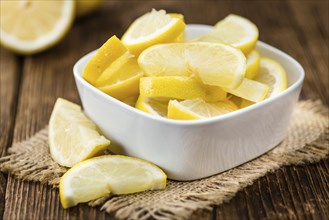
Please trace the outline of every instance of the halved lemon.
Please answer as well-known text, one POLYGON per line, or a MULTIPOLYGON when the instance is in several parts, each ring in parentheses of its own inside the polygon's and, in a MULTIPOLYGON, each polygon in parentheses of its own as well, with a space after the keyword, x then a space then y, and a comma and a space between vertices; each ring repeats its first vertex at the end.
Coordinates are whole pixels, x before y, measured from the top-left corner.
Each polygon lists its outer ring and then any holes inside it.
POLYGON ((115 35, 110 38, 100 47, 96 53, 90 60, 87 64, 83 72, 82 77, 90 83, 94 85, 102 73, 117 59, 126 53, 127 51, 126 47, 120 41, 115 35))
POLYGON ((204 85, 194 78, 181 76, 165 76, 161 77, 144 77, 140 79, 140 95, 144 97, 150 97, 154 98, 158 97, 162 97, 174 99, 191 99, 200 98, 204 99, 208 101, 213 101, 224 100, 226 97, 226 92, 219 87, 204 85))
POLYGON ((169 99, 165 98, 152 98, 140 96, 139 97, 137 101, 135 107, 140 110, 155 116, 167 117, 169 99))
POLYGON ((132 55, 127 52, 121 56, 109 65, 99 77, 94 84, 97 88, 111 96, 119 100, 123 100, 129 97, 138 96, 139 92, 139 81, 143 74, 142 70, 139 67, 136 58, 132 55))
POLYGON ((53 159, 62 166, 71 167, 77 163, 101 153, 110 146, 110 141, 98 133, 96 125, 83 114, 79 105, 73 103, 59 97, 56 102, 49 121, 49 140, 50 152, 53 159))
POLYGON ((251 79, 255 78, 258 75, 260 67, 260 57, 259 53, 255 50, 253 50, 247 57, 247 66, 245 76, 246 78, 251 79))
POLYGON ((162 10, 157 11, 154 9, 150 12, 145 14, 134 21, 127 30, 122 37, 122 41, 126 46, 132 54, 139 55, 142 51, 151 46, 156 44, 163 43, 173 42, 176 38, 182 34, 185 28, 185 24, 183 20, 179 18, 166 14, 166 11, 162 10))
POLYGON ((194 76, 200 79, 204 84, 216 86, 221 86, 229 88, 236 88, 243 80, 246 69, 246 58, 240 50, 223 44, 216 43, 196 42, 190 43, 176 43, 156 45, 147 49, 139 56, 138 61, 140 66, 148 76, 194 76))
POLYGON ((276 95, 280 93, 286 89, 287 88, 287 84, 286 73, 284 69, 281 64, 269 58, 263 57, 262 57, 260 61, 260 71, 258 75, 254 78, 254 80, 267 85, 270 89, 267 96, 265 97, 271 97, 276 95))
POLYGON ((212 42, 216 42, 225 44, 230 45, 239 49, 247 56, 255 47, 258 39, 259 33, 257 26, 249 20, 243 17, 234 14, 230 14, 222 20, 217 23, 214 30, 207 34, 199 38, 198 41, 212 42))
POLYGON ((228 100, 216 102, 209 103, 201 99, 195 99, 191 100, 186 100, 182 101, 172 100, 169 102, 168 109, 168 118, 172 119, 183 120, 192 120, 208 118, 221 115, 230 112, 237 110, 238 108, 234 103, 228 100))
POLYGON ((0 41, 2 45, 20 54, 33 54, 44 50, 52 46, 61 40, 68 31, 72 24, 74 17, 75 3, 73 0, 41 1, 23 0, 21 1, 0 1, 0 41))
POLYGON ((164 189, 166 186, 166 175, 160 168, 149 162, 139 159, 125 156, 113 155, 107 155, 93 158, 77 164, 64 174, 60 181, 59 187, 61 204, 65 209, 76 205, 79 203, 87 202, 111 194, 123 194, 134 193, 149 190, 164 189))
POLYGON ((270 89, 269 86, 259 82, 245 78, 240 85, 240 86, 235 89, 231 89, 225 88, 222 89, 229 93, 247 100, 254 102, 259 102, 263 100, 267 97, 268 94, 270 89))

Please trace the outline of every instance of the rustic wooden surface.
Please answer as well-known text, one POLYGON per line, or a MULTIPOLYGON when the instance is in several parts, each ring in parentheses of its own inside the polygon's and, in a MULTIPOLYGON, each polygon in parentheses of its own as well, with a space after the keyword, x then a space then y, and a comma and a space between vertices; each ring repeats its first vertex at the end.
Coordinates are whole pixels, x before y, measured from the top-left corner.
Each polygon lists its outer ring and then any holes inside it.
MULTIPOLYGON (((15 55, 1 47, 0 96, 1 100, 0 121, 0 155, 5 155, 12 143, 21 141, 31 136, 47 124, 54 103, 57 97, 63 97, 80 104, 72 73, 72 66, 81 56, 98 47, 108 38, 114 34, 121 36, 125 29, 134 19, 152 8, 163 8, 171 12, 183 13, 187 23, 195 23, 214 24, 229 13, 235 13, 249 18, 256 23, 260 30, 260 39, 286 52, 298 60, 305 69, 306 77, 301 95, 301 99, 321 99, 324 104, 329 105, 328 40, 328 1, 323 0, 315 1, 300 0, 290 1, 182 1, 107 1, 103 8, 93 15, 77 20, 72 29, 62 42, 50 50, 37 55, 24 57, 15 55)), ((193 214, 192 219, 329 219, 329 159, 311 165, 284 167, 258 180, 252 185, 241 191, 230 201, 210 211, 199 210, 193 214)), ((9 175, 0 173, 0 219, 114 219, 114 217, 83 204, 69 210, 65 210, 61 207, 57 190, 45 185, 20 181, 9 175)))

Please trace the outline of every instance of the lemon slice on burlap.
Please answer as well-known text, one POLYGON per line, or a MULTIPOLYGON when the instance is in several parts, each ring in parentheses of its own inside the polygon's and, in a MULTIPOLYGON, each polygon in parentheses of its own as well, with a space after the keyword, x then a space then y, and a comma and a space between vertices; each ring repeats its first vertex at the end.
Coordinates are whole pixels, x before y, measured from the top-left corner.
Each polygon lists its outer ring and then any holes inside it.
POLYGON ((150 47, 141 53, 138 59, 139 64, 146 76, 194 76, 200 79, 204 84, 230 88, 236 88, 243 80, 246 69, 246 58, 240 50, 223 44, 202 42, 194 42, 192 43, 181 43, 161 44, 150 47))
POLYGON ((212 42, 216 42, 230 45, 239 49, 247 56, 255 47, 258 39, 259 33, 257 26, 249 20, 243 17, 237 15, 231 14, 226 17, 222 20, 218 22, 215 26, 214 30, 206 34, 198 39, 200 41, 212 42))
POLYGON ((168 118, 172 119, 183 120, 192 120, 208 118, 217 116, 237 110, 239 109, 234 103, 228 100, 216 102, 209 103, 201 99, 194 99, 192 100, 186 100, 182 101, 172 100, 169 102, 168 109, 168 118))
POLYGON ((79 105, 70 102, 59 97, 56 102, 49 121, 49 138, 50 152, 53 159, 62 166, 71 167, 81 161, 102 153, 110 145, 110 141, 98 133, 96 125, 83 114, 79 105))
POLYGON ((77 205, 78 203, 87 202, 110 194, 123 194, 134 193, 149 190, 164 189, 166 186, 166 175, 160 168, 149 162, 139 159, 125 156, 113 155, 107 155, 90 159, 77 164, 64 174, 60 181, 59 189, 60 191, 60 199, 63 207, 68 208, 77 205))
POLYGON ((20 1, 0 1, 1 10, 0 17, 0 41, 3 46, 20 54, 32 54, 46 49, 52 46, 61 40, 68 31, 74 18, 75 2, 71 0, 43 1, 22 0, 20 1))
POLYGON ((131 53, 137 55, 141 53, 145 49, 155 44, 173 42, 178 37, 182 34, 185 29, 185 24, 183 20, 178 16, 172 16, 168 14, 163 10, 156 11, 154 8, 152 11, 143 15, 135 20, 121 38, 124 45, 128 48, 131 53))

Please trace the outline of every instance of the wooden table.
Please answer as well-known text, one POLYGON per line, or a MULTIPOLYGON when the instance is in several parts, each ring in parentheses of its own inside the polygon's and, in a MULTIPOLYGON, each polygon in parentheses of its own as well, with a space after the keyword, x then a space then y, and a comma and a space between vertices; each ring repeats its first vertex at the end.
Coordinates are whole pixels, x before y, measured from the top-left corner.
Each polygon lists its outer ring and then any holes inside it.
MULTIPOLYGON (((213 24, 230 13, 235 13, 250 18, 259 27, 261 40, 283 50, 299 61, 305 69, 306 77, 300 99, 321 99, 324 104, 329 105, 328 94, 329 88, 328 69, 328 1, 309 1, 305 0, 295 1, 185 1, 107 1, 103 8, 96 13, 76 21, 72 29, 62 42, 50 50, 34 56, 17 56, 1 47, 1 66, 0 95, 1 99, 0 150, 0 156, 6 155, 8 149, 12 144, 26 139, 47 125, 56 97, 63 97, 75 102, 80 103, 72 73, 73 64, 82 56, 88 52, 98 47, 112 35, 121 36, 127 27, 134 19, 152 8, 163 8, 170 12, 177 12, 185 14, 186 23, 194 23, 213 24)), ((241 191, 229 202, 210 211, 199 210, 193 215, 193 219, 278 219, 329 219, 329 160, 323 160, 317 163, 304 166, 284 167, 258 180, 252 185, 241 191)), ((37 183, 25 182, 16 179, 10 175, 0 173, 0 218, 11 219, 111 219, 115 217, 83 204, 65 211, 60 205, 58 191, 48 186, 37 183)))

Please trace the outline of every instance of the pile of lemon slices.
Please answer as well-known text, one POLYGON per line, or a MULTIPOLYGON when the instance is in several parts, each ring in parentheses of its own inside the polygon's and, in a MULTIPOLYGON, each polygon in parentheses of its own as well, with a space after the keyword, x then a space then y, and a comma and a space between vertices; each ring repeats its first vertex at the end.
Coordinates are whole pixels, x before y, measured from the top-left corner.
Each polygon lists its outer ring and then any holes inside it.
MULTIPOLYGON (((114 35, 105 42, 87 64, 82 75, 84 79, 97 88, 107 94, 154 116, 178 120, 192 120, 208 118, 228 113, 253 104, 278 94, 286 89, 286 75, 282 66, 274 60, 260 56, 255 49, 258 38, 258 29, 253 23, 242 17, 235 15, 229 15, 215 25, 213 31, 191 42, 185 42, 185 26, 183 14, 168 14, 163 10, 152 10, 134 21, 120 40, 114 35)), ((164 189, 166 185, 166 176, 160 168, 146 161, 130 157, 109 155, 98 157, 111 143, 97 131, 96 125, 89 120, 82 112, 79 106, 59 98, 55 105, 49 124, 49 137, 50 151, 53 159, 63 166, 72 167, 60 180, 60 195, 62 204, 65 208, 110 194, 122 194, 131 193, 154 189, 164 189)))
POLYGON ((229 15, 214 25, 213 31, 189 42, 185 40, 185 26, 183 14, 168 14, 163 10, 153 10, 136 19, 124 34, 120 40, 115 36, 111 37, 98 51, 94 57, 88 63, 84 71, 83 76, 88 82, 109 95, 152 115, 171 119, 184 120, 202 119, 221 115, 253 104, 276 95, 286 89, 286 75, 284 69, 278 62, 260 55, 255 48, 259 34, 257 26, 247 19, 237 15, 229 15), (130 102, 137 99, 136 103, 130 102))

